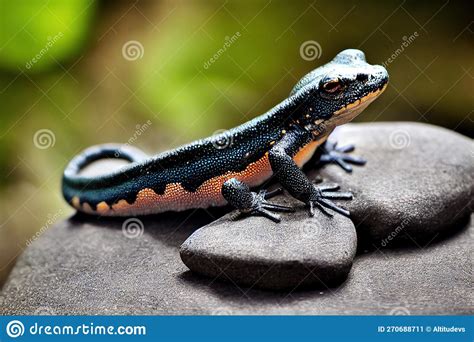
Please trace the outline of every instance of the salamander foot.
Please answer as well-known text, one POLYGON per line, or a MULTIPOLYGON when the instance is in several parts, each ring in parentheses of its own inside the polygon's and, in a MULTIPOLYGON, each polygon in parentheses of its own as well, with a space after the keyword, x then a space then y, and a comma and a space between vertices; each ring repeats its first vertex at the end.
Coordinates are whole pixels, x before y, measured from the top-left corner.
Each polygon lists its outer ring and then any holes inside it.
POLYGON ((327 209, 330 209, 347 217, 350 217, 350 212, 347 210, 338 206, 330 200, 332 199, 353 200, 353 195, 349 192, 338 192, 340 186, 336 184, 327 184, 318 186, 313 184, 313 190, 309 197, 308 201, 310 216, 314 216, 315 212, 315 206, 328 216, 332 217, 334 215, 327 209))
POLYGON ((231 178, 224 183, 221 190, 223 196, 229 204, 238 209, 238 213, 231 219, 236 219, 246 215, 260 215, 268 218, 275 222, 280 222, 281 220, 280 216, 272 212, 292 212, 295 210, 290 207, 269 202, 266 200, 282 192, 282 189, 278 189, 270 192, 263 190, 258 193, 254 192, 251 192, 248 186, 234 178, 231 178))
POLYGON ((340 166, 347 172, 352 172, 353 168, 350 164, 360 165, 364 165, 367 161, 362 157, 347 155, 355 149, 355 147, 353 144, 337 147, 337 142, 326 141, 325 145, 322 148, 323 153, 320 158, 320 163, 325 164, 333 162, 337 163, 340 166))

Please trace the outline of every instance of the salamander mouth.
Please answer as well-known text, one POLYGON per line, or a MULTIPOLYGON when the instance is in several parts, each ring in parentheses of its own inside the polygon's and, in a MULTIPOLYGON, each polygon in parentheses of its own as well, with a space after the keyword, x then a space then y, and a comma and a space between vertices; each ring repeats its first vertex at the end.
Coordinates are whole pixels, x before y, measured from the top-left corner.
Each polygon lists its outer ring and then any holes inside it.
POLYGON ((366 95, 355 101, 346 105, 340 109, 335 112, 330 121, 333 125, 338 126, 348 122, 352 120, 357 116, 386 89, 387 85, 386 81, 383 85, 370 92, 366 95))
POLYGON ((359 108, 365 105, 366 106, 374 100, 382 93, 384 92, 387 86, 387 82, 384 85, 371 92, 357 100, 349 104, 348 104, 339 110, 335 112, 335 115, 343 114, 345 112, 350 112, 359 108))
POLYGON ((313 136, 320 136, 322 132, 330 132, 336 127, 349 122, 357 116, 386 89, 388 83, 386 80, 384 84, 357 100, 344 106, 340 109, 334 112, 334 114, 326 121, 322 119, 317 119, 314 123, 307 126, 306 129, 313 132, 313 136), (325 128, 321 130, 321 124, 325 128))

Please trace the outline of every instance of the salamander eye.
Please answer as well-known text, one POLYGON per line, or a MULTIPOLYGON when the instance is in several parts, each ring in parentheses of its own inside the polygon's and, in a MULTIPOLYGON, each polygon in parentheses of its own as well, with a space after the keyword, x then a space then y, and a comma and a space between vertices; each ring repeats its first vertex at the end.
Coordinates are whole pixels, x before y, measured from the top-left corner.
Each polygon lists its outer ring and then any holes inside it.
POLYGON ((322 87, 325 92, 333 94, 341 90, 342 90, 342 84, 340 80, 338 79, 334 79, 324 83, 322 87))

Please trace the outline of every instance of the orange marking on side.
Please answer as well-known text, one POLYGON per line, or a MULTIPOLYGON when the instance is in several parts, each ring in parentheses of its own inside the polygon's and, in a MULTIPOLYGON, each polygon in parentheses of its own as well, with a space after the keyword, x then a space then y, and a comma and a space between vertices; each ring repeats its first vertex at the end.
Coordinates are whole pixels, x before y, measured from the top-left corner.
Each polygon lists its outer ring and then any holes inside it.
POLYGON ((122 199, 116 203, 112 205, 112 209, 117 211, 124 210, 130 206, 130 205, 126 200, 122 199))
POLYGON ((108 212, 110 208, 108 204, 104 201, 103 201, 97 204, 97 206, 96 211, 100 214, 102 214, 108 212))
POLYGON ((74 196, 71 201, 72 206, 77 209, 81 209, 80 201, 79 197, 75 196, 74 196))
POLYGON ((299 150, 295 156, 294 155, 293 159, 300 169, 313 155, 319 145, 320 145, 325 141, 325 137, 315 141, 312 141, 299 150))
POLYGON ((86 213, 92 214, 96 213, 95 212, 92 208, 88 203, 83 203, 81 210, 86 213))
MULTIPOLYGON (((100 202, 97 206, 97 211, 93 210, 88 203, 84 203, 79 209, 88 213, 93 213, 105 216, 116 216, 138 215, 164 212, 169 211, 180 211, 195 208, 206 208, 212 206, 226 205, 226 202, 221 193, 222 184, 230 178, 236 178, 245 183, 250 187, 254 187, 259 185, 272 176, 272 172, 267 153, 262 158, 255 162, 248 165, 246 169, 240 172, 229 172, 223 175, 215 177, 205 182, 194 192, 187 191, 178 183, 171 183, 167 185, 163 194, 157 194, 153 189, 145 188, 138 192, 137 197, 134 203, 129 203, 123 199, 114 204, 110 207, 104 202, 100 202)), ((325 141, 325 137, 315 141, 312 141, 299 150, 293 159, 300 168, 312 157, 317 147, 325 141)), ((76 202, 73 197, 73 205, 80 200, 78 198, 76 202)))
MULTIPOLYGON (((206 208, 210 206, 218 206, 227 204, 221 193, 222 184, 230 178, 236 178, 241 181, 252 187, 257 186, 271 177, 273 173, 268 158, 268 153, 265 156, 255 162, 248 165, 246 169, 240 172, 229 172, 223 175, 215 177, 205 182, 194 192, 190 192, 184 189, 180 183, 171 183, 167 185, 163 194, 157 194, 154 190, 147 188, 141 190, 137 195, 135 202, 131 204, 124 200, 120 200, 110 208, 102 205, 103 202, 99 203, 96 213, 101 215, 108 216, 119 215, 117 216, 135 215, 157 213, 168 211, 180 211, 195 208, 206 208)), ((82 208, 84 211, 90 209, 89 204, 85 203, 82 208)))

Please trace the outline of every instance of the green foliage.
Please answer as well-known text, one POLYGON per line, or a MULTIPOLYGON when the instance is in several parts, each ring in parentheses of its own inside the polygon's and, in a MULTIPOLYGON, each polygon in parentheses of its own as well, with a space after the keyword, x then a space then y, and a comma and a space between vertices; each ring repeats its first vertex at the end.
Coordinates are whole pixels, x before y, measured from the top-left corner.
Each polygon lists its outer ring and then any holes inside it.
POLYGON ((19 69, 29 72, 39 72, 51 67, 57 63, 72 58, 86 41, 91 19, 95 11, 95 0, 54 0, 50 1, 38 0, 20 0, 16 1, 6 0, 0 0, 0 68, 10 70, 15 72, 19 69))

